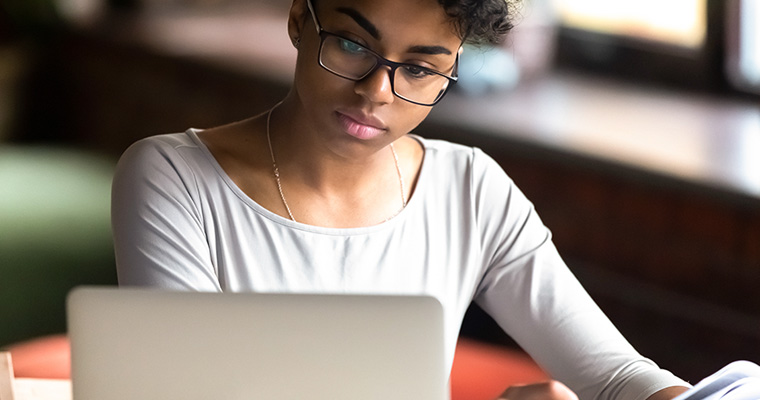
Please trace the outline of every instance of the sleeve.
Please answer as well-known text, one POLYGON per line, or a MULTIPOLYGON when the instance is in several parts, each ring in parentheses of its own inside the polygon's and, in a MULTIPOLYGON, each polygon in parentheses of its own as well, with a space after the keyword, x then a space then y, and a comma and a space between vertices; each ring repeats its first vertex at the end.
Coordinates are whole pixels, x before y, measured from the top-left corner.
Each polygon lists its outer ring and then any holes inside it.
POLYGON ((210 254, 208 241, 204 232, 203 218, 198 202, 198 187, 192 170, 180 155, 172 143, 156 138, 149 138, 135 143, 122 156, 117 166, 112 185, 111 214, 118 280, 120 286, 146 286, 175 290, 222 291, 210 254))
POLYGON ((476 291, 475 301, 550 374, 576 392, 581 399, 644 399, 662 388, 677 385, 689 386, 635 351, 593 301, 567 267, 551 241, 551 234, 541 221, 532 205, 494 161, 482 152, 475 156, 473 170, 477 175, 473 177, 477 220, 482 239, 484 261, 482 278, 476 291))

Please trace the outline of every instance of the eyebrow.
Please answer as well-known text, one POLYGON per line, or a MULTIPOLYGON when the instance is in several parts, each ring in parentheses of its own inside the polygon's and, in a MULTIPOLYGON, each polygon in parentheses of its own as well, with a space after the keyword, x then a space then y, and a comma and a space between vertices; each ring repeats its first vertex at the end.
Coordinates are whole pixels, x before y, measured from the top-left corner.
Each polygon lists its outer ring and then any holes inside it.
MULTIPOLYGON (((367 19, 358 11, 352 8, 346 7, 338 7, 337 11, 347 15, 351 18, 374 38, 377 40, 381 40, 381 34, 377 27, 367 19)), ((426 46, 418 45, 409 49, 408 53, 414 53, 432 55, 451 55, 452 53, 450 50, 442 46, 426 46)))
POLYGON ((381 40, 381 35, 379 31, 375 25, 368 20, 360 13, 356 10, 352 8, 344 7, 340 7, 336 10, 347 15, 351 18, 374 38, 377 40, 381 40))
POLYGON ((423 46, 414 46, 407 51, 410 53, 415 53, 433 55, 440 55, 438 54, 450 55, 452 54, 450 50, 442 46, 423 46))

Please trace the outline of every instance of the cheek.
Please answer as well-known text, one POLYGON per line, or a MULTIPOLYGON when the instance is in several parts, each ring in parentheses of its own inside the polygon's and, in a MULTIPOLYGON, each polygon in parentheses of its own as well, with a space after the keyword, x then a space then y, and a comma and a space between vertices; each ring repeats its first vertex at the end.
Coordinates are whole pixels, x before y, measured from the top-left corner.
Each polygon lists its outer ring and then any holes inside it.
POLYGON ((298 57, 294 82, 294 88, 297 93, 306 113, 313 122, 319 125, 327 123, 332 113, 337 107, 349 105, 354 103, 354 82, 339 77, 331 73, 320 66, 315 53, 306 53, 298 57))
POLYGON ((313 106, 321 104, 325 98, 329 98, 336 84, 335 80, 340 78, 323 69, 318 63, 317 54, 314 52, 307 52, 301 51, 298 56, 296 66, 294 84, 301 100, 304 104, 313 106))

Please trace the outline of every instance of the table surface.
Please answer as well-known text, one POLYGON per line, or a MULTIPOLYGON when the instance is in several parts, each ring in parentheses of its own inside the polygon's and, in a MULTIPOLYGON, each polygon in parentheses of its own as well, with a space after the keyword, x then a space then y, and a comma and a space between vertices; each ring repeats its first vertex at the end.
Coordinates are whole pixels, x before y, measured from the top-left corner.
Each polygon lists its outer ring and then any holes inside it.
POLYGON ((629 84, 580 75, 553 73, 532 81, 523 83, 511 91, 473 98, 454 96, 448 98, 432 111, 430 118, 443 123, 476 129, 494 135, 537 144, 560 151, 606 161, 682 180, 708 188, 713 188, 760 200, 760 104, 650 88, 641 88, 629 84))

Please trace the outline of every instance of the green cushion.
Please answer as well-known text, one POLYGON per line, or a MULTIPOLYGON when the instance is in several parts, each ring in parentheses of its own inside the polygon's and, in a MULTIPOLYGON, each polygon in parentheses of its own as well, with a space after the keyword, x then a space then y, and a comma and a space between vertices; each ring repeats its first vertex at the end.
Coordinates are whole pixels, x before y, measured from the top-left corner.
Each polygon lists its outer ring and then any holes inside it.
POLYGON ((82 151, 61 148, 0 145, 0 247, 0 345, 44 334, 65 331, 65 296, 72 287, 82 284, 116 284, 110 228, 110 185, 114 164, 113 160, 82 151))

